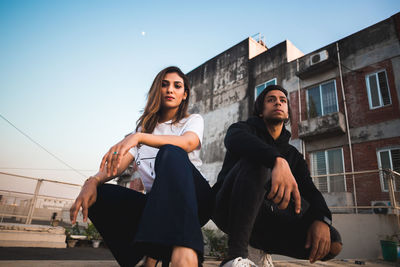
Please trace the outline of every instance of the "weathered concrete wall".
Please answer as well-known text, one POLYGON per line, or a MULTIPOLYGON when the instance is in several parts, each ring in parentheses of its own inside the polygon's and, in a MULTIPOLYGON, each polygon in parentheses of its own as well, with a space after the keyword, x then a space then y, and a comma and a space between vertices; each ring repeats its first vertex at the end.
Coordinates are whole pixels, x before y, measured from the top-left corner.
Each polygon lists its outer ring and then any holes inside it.
POLYGON ((203 116, 205 123, 204 136, 201 157, 204 163, 201 169, 205 176, 209 179, 211 184, 215 182, 217 175, 221 168, 225 153, 225 149, 223 141, 226 131, 229 125, 240 120, 245 120, 248 116, 248 94, 247 90, 248 86, 248 76, 249 38, 238 44, 203 64, 187 74, 190 80, 192 90, 191 103, 189 109, 191 113, 199 113, 203 116))
MULTIPOLYGON (((396 221, 396 216, 392 215, 362 214, 333 214, 333 225, 338 230, 341 235, 343 243, 343 248, 341 253, 337 257, 337 259, 376 259, 382 257, 380 243, 380 239, 398 232, 396 221)), ((281 260, 292 259, 288 257, 277 255, 272 255, 273 260, 281 260)), ((257 258, 257 253, 253 253, 257 258)))
MULTIPOLYGON (((303 142, 298 136, 299 122, 307 120, 307 111, 306 90, 315 85, 334 79, 336 84, 339 112, 344 113, 344 106, 339 75, 338 60, 335 42, 304 56, 290 41, 285 41, 267 50, 252 39, 248 38, 206 62, 189 73, 192 89, 190 112, 202 114, 205 120, 205 128, 202 153, 204 163, 202 171, 213 184, 221 166, 225 152, 223 140, 228 126, 233 122, 246 119, 253 109, 255 86, 274 78, 290 92, 290 102, 293 115, 291 124, 286 127, 293 133, 291 142, 302 152, 303 142), (310 66, 310 57, 321 50, 327 50, 329 54, 329 64, 310 66), (307 73, 302 80, 296 73, 307 73)), ((342 66, 352 142, 364 154, 369 147, 368 142, 385 139, 388 146, 400 144, 400 110, 399 106, 400 86, 400 44, 399 40, 400 12, 392 17, 340 40, 339 43, 342 66), (386 107, 373 110, 369 110, 365 79, 365 75, 384 68, 387 72, 392 104, 386 107)), ((307 152, 339 147, 343 148, 346 171, 351 171, 346 133, 336 136, 328 136, 321 138, 309 138, 304 145, 307 152)), ((365 159, 354 157, 354 166, 362 166, 365 159)), ((369 160, 377 161, 376 153, 369 160)))
POLYGON ((344 244, 343 249, 338 258, 340 259, 353 258, 362 258, 371 259, 378 258, 381 254, 380 239, 398 232, 396 220, 396 216, 392 215, 364 214, 333 214, 333 223, 340 233, 344 244))
POLYGON ((345 120, 344 115, 340 112, 336 112, 334 113, 328 114, 324 116, 314 118, 302 121, 299 125, 299 136, 304 139, 319 139, 323 137, 335 135, 340 135, 346 132, 345 120))
MULTIPOLYGON (((399 34, 392 17, 338 41, 340 50, 344 83, 344 88, 346 96, 351 138, 353 145, 354 168, 356 171, 378 169, 377 156, 377 150, 384 147, 397 147, 400 143, 400 109, 399 105, 400 87, 400 49, 399 34), (368 103, 368 97, 365 79, 366 75, 384 69, 386 69, 391 97, 391 105, 371 110, 368 103)), ((291 93, 292 110, 302 110, 301 120, 307 120, 307 113, 306 90, 312 86, 335 78, 337 91, 339 112, 345 113, 338 66, 325 71, 300 80, 301 96, 301 107, 298 106, 298 92, 291 93)), ((370 205, 371 200, 388 199, 388 194, 381 191, 379 177, 375 174, 362 177, 357 182, 358 204, 370 205)), ((308 139, 305 145, 307 153, 337 147, 343 147, 345 167, 346 171, 351 171, 350 158, 347 137, 345 134, 341 136, 308 139)), ((304 56, 299 59, 301 69, 315 52, 327 49, 330 57, 337 60, 336 49, 336 42, 304 56)), ((292 132, 294 139, 298 139, 298 128, 299 114, 295 114, 296 119, 292 127, 292 132)), ((352 180, 347 179, 347 188, 352 191, 352 180)), ((400 17, 397 13, 395 17, 400 17)))
POLYGON ((228 106, 203 114, 202 113, 205 123, 204 135, 205 137, 203 143, 202 151, 204 151, 202 156, 203 162, 203 166, 201 167, 201 171, 210 182, 211 184, 215 183, 217 175, 221 169, 226 150, 224 144, 224 138, 228 127, 233 123, 243 119, 244 118, 240 116, 241 112, 245 112, 248 108, 242 108, 246 103, 246 99, 239 102, 235 102, 228 106))
POLYGON ((400 132, 400 119, 395 119, 393 120, 380 122, 375 124, 367 125, 360 127, 351 129, 351 139, 353 144, 384 139, 398 137, 400 132))

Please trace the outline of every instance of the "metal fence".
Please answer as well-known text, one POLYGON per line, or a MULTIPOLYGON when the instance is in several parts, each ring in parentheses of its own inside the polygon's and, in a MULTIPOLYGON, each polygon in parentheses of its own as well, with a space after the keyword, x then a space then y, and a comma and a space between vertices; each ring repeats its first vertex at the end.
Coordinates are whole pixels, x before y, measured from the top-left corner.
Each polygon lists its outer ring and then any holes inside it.
MULTIPOLYGON (((70 183, 55 181, 18 175, 2 172, 0 172, 0 222, 4 222, 30 224, 49 224, 52 222, 56 222, 62 225, 66 225, 70 224, 69 215, 69 209, 81 189, 81 185, 70 183)), ((82 222, 82 216, 79 216, 78 221, 82 222)))
MULTIPOLYGON (((23 176, 0 172, 0 222, 9 222, 31 224, 49 224, 52 220, 56 220, 63 224, 69 225, 69 209, 81 189, 81 185, 23 176)), ((380 169, 355 172, 336 173, 334 174, 313 176, 314 183, 323 194, 329 206, 333 213, 363 213, 394 214, 399 217, 400 211, 400 206, 397 200, 400 196, 400 173, 390 170, 380 169)), ((83 223, 81 212, 78 218, 78 222, 83 223)))
POLYGON ((370 170, 354 172, 337 173, 325 175, 317 175, 312 177, 316 186, 323 194, 327 202, 330 209, 335 213, 365 213, 388 214, 394 214, 399 215, 400 208, 398 201, 400 194, 400 174, 395 171, 387 169, 380 169, 376 170, 370 170))

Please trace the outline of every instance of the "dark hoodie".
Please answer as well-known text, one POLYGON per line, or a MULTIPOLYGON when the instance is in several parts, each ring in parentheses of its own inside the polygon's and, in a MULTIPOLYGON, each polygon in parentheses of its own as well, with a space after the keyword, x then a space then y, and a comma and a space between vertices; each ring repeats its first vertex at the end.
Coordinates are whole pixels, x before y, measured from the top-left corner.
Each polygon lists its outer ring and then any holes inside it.
POLYGON ((317 219, 322 221, 324 216, 332 220, 331 213, 322 195, 315 186, 310 175, 307 164, 298 150, 293 146, 288 143, 291 136, 290 132, 283 127, 281 134, 275 141, 268 131, 263 119, 256 117, 250 117, 247 121, 243 121, 232 124, 228 129, 225 138, 224 143, 227 149, 223 165, 213 189, 218 191, 222 184, 225 177, 229 171, 238 161, 242 157, 243 157, 272 169, 275 163, 276 157, 283 157, 288 163, 292 173, 296 180, 301 196, 307 200, 310 204, 309 210, 311 218, 317 219))

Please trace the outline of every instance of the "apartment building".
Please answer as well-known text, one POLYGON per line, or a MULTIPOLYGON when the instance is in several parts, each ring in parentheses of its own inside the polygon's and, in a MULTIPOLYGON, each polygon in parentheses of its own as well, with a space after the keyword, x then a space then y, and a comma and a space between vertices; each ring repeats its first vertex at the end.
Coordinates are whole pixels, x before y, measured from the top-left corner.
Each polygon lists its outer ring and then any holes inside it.
MULTIPOLYGON (((221 167, 225 152, 223 141, 226 131, 230 124, 247 118, 252 114, 253 104, 257 95, 269 84, 280 84, 289 91, 289 99, 292 111, 291 123, 287 127, 292 133, 291 143, 304 154, 317 187, 321 190, 330 206, 368 206, 377 202, 385 203, 389 200, 388 181, 384 173, 376 171, 383 168, 400 172, 400 110, 399 106, 400 86, 400 12, 387 19, 310 53, 304 54, 287 40, 268 49, 261 40, 248 38, 204 63, 188 73, 192 88, 190 113, 199 113, 204 117, 205 127, 202 151, 203 166, 202 171, 213 184, 221 167)), ((400 177, 396 177, 394 183, 397 200, 400 195, 400 177)), ((345 212, 349 210, 338 208, 335 212, 345 212)))

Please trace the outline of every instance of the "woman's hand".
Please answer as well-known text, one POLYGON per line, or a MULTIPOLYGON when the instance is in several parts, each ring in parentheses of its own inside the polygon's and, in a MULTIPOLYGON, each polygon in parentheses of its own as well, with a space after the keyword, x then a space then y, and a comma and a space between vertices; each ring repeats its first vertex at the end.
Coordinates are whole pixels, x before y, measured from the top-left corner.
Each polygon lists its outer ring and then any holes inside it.
POLYGON ((81 191, 74 203, 71 207, 70 210, 70 216, 71 224, 75 224, 78 213, 81 207, 82 207, 83 219, 84 222, 86 222, 88 217, 88 208, 95 203, 97 196, 97 188, 98 182, 96 179, 92 178, 92 179, 87 180, 83 186, 81 191))
POLYGON ((140 141, 140 133, 137 133, 126 136, 122 141, 111 147, 109 151, 105 154, 102 160, 100 167, 100 171, 103 171, 105 166, 106 168, 107 176, 113 176, 117 175, 119 167, 123 158, 129 150, 129 149, 138 145, 140 141))

